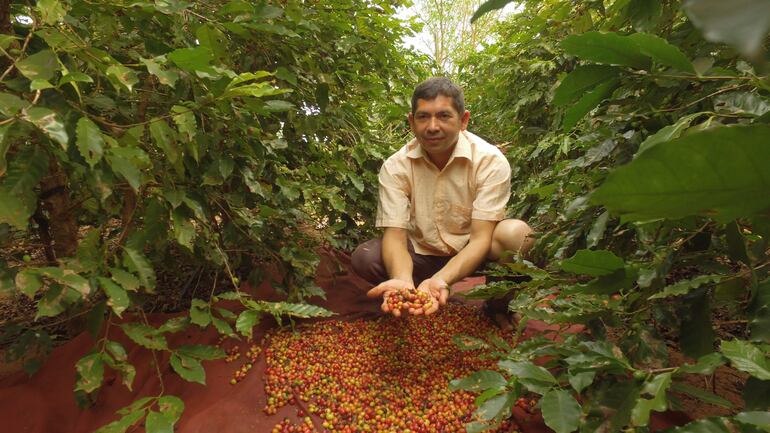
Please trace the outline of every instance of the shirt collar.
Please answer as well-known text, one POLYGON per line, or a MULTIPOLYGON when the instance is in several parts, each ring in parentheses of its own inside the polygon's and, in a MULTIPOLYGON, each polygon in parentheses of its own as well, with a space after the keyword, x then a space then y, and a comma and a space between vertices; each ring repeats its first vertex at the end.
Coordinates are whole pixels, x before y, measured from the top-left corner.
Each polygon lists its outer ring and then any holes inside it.
MULTIPOLYGON (((467 137, 465 131, 461 131, 458 137, 458 141, 454 149, 449 161, 451 161, 456 158, 465 158, 472 161, 472 152, 470 140, 467 137)), ((416 138, 410 141, 407 145, 407 157, 414 159, 424 158, 427 159, 427 156, 422 148, 416 138)))

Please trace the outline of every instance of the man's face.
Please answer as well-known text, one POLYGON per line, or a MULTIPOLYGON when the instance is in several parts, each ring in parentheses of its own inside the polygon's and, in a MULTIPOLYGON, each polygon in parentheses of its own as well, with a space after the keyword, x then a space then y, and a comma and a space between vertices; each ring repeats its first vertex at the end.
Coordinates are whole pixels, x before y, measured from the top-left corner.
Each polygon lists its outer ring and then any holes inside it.
POLYGON ((470 112, 458 113, 452 104, 452 98, 441 95, 431 100, 417 99, 415 114, 409 114, 409 121, 412 131, 425 152, 432 156, 448 156, 452 152, 459 137, 459 133, 467 128, 470 112))

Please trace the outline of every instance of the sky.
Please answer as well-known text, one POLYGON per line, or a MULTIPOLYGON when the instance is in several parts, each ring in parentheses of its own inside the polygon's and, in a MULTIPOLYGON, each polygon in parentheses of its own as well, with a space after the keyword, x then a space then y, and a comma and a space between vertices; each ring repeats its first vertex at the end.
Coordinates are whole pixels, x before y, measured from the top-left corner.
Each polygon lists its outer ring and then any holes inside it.
MULTIPOLYGON (((430 55, 430 50, 426 42, 430 40, 430 36, 424 31, 414 36, 404 38, 404 46, 413 48, 425 54, 430 55)), ((524 7, 514 1, 514 2, 507 4, 503 9, 502 17, 521 10, 524 7)), ((416 7, 413 6, 408 8, 403 8, 397 13, 397 17, 404 19, 408 19, 416 14, 416 7)))

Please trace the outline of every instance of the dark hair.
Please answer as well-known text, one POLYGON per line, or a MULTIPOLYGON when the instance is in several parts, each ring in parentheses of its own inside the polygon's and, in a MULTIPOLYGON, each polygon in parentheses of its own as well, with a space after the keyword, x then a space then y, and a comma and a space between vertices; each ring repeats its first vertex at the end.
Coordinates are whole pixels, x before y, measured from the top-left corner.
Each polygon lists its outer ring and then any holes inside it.
POLYGON ((411 99, 411 111, 413 116, 416 111, 418 99, 428 100, 432 100, 441 95, 452 99, 452 104, 460 116, 464 115, 465 109, 463 91, 457 85, 447 78, 443 77, 434 77, 424 81, 416 86, 411 99))

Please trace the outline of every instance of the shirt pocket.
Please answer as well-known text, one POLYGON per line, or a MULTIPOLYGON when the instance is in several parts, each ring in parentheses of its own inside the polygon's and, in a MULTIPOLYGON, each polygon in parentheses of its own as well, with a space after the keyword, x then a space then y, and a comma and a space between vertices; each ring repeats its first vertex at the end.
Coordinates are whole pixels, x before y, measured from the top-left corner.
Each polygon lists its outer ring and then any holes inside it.
POLYGON ((449 211, 444 219, 445 227, 449 233, 458 234, 468 234, 470 230, 472 212, 472 208, 471 208, 458 204, 451 203, 449 207, 449 211))

